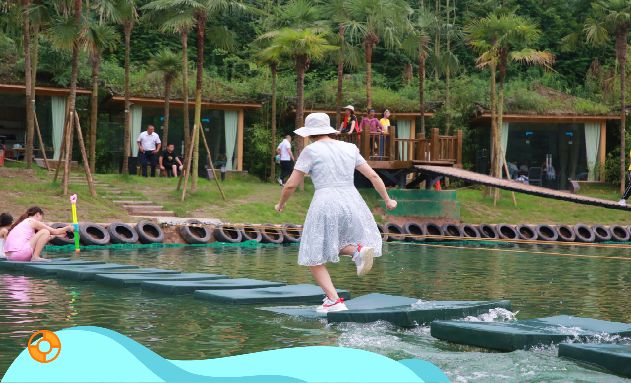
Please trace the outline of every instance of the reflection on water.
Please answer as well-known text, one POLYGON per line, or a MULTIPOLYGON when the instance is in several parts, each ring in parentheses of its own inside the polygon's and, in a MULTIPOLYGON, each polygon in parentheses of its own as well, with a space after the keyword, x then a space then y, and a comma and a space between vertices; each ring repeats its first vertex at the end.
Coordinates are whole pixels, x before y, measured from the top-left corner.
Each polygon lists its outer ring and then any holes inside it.
MULTIPOLYGON (((449 344, 431 338, 428 327, 402 330, 386 323, 329 325, 320 320, 306 320, 281 316, 247 306, 234 306, 197 300, 189 296, 172 297, 142 291, 137 288, 113 288, 93 283, 21 276, 17 274, 0 274, 0 372, 4 372, 13 358, 21 351, 30 333, 43 328, 52 330, 81 325, 103 326, 120 332, 140 342, 169 359, 205 359, 278 348, 312 345, 336 345, 366 349, 395 358, 417 357, 431 361, 445 370, 455 382, 580 380, 594 382, 622 381, 615 377, 585 369, 573 363, 555 357, 556 349, 499 353, 449 344)), ((385 255, 375 263, 374 272, 359 280, 354 274, 353 264, 347 259, 330 269, 338 287, 349 289, 354 296, 375 292, 416 297, 425 300, 450 300, 511 299, 520 319, 560 314, 570 314, 631 323, 631 261, 604 259, 564 257, 495 250, 523 250, 604 256, 631 257, 631 250, 539 246, 521 247, 514 245, 493 248, 463 249, 391 244, 386 247, 385 255)), ((81 258, 181 270, 225 274, 231 277, 245 277, 296 283, 312 283, 308 269, 296 265, 297 247, 267 247, 256 249, 177 248, 81 252, 81 258)))

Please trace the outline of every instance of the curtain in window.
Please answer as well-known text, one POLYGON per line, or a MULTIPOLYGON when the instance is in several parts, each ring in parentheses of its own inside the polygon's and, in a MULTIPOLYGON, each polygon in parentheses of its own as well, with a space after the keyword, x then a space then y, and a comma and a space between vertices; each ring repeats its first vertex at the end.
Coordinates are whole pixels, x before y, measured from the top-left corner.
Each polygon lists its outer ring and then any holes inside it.
POLYGON ((233 159, 237 136, 238 111, 225 111, 224 114, 225 136, 226 156, 227 160, 226 167, 227 170, 234 170, 233 165, 233 159))
POLYGON ((63 138, 63 130, 65 121, 66 103, 66 98, 57 96, 51 96, 51 110, 52 132, 52 138, 54 150, 54 154, 53 157, 55 160, 59 160, 61 145, 63 138))
POLYGON ((600 127, 599 123, 585 123, 584 125, 585 133, 586 155, 588 171, 588 181, 596 181, 596 172, 597 156, 599 147, 600 137, 600 127))
MULTIPOLYGON (((411 120, 397 120, 397 127, 396 132, 397 138, 407 139, 411 138, 411 120)), ((408 144, 403 142, 398 142, 399 148, 398 147, 399 152, 399 160, 403 161, 408 160, 408 144)))
POLYGON ((138 149, 137 140, 142 128, 142 106, 138 105, 132 105, 131 108, 131 152, 133 157, 138 157, 138 149))

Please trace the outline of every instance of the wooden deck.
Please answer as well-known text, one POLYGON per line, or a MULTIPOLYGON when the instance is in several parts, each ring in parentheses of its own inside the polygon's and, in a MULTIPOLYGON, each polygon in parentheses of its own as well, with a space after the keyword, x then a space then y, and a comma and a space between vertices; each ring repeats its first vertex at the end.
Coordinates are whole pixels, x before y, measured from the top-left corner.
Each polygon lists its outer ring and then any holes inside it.
POLYGON ((631 206, 621 206, 615 201, 601 199, 585 196, 573 194, 567 192, 530 185, 510 180, 500 179, 486 175, 453 167, 426 165, 416 165, 415 168, 420 172, 432 175, 438 175, 465 180, 471 182, 502 189, 517 192, 581 204, 620 210, 630 210, 631 206))

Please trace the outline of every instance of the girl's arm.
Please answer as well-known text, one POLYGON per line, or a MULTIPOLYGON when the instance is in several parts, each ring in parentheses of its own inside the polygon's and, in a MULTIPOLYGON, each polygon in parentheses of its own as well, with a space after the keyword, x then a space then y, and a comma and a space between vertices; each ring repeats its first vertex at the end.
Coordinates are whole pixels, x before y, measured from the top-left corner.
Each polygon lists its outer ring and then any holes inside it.
POLYGON ((49 231, 52 235, 61 235, 66 233, 67 232, 72 232, 74 229, 72 225, 68 225, 64 227, 57 229, 55 229, 39 221, 33 220, 31 220, 31 224, 30 222, 32 228, 37 231, 45 229, 49 231))
POLYGON ((378 193, 385 202, 387 210, 392 210, 396 208, 397 202, 393 200, 388 196, 387 191, 382 179, 378 175, 366 162, 356 168, 360 173, 370 180, 373 186, 378 193))
POLYGON ((283 211, 286 203, 295 191, 296 189, 304 180, 305 173, 297 170, 293 170, 292 174, 285 184, 282 190, 280 199, 279 203, 274 208, 279 212, 283 211))

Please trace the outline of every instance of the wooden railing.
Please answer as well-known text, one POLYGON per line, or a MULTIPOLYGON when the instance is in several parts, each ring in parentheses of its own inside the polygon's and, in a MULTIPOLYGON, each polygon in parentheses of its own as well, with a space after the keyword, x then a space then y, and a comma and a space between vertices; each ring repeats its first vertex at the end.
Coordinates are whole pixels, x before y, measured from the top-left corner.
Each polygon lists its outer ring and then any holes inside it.
POLYGON ((340 140, 352 143, 358 146, 363 157, 370 161, 411 161, 429 164, 452 164, 459 167, 462 163, 462 131, 458 130, 455 136, 440 135, 438 127, 431 129, 429 138, 422 137, 416 138, 406 138, 398 137, 396 126, 391 126, 388 134, 372 134, 365 129, 362 133, 340 134, 334 137, 340 140))

